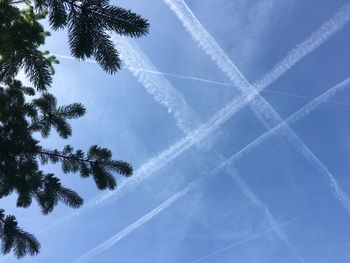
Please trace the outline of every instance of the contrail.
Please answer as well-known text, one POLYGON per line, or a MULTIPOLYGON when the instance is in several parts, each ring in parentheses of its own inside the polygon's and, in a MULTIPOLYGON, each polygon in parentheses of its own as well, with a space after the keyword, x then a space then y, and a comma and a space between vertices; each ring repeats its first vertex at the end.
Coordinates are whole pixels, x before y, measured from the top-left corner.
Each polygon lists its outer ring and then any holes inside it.
MULTIPOLYGON (((169 77, 185 79, 212 84, 221 86, 232 87, 234 88, 237 87, 229 83, 212 80, 193 76, 177 74, 168 72, 147 69, 133 66, 123 66, 130 71, 141 72, 169 77)), ((313 99, 313 97, 309 96, 280 91, 273 90, 265 88, 267 89, 261 90, 259 92, 279 95, 304 99, 313 99)), ((326 102, 333 104, 341 105, 346 106, 350 106, 350 104, 348 103, 335 100, 329 100, 326 102)), ((56 57, 71 60, 80 61, 75 58, 71 56, 64 55, 58 54, 54 54, 56 57)), ((96 61, 87 59, 82 61, 88 63, 96 64, 96 61)))
MULTIPOLYGON (((276 231, 276 228, 272 227, 270 229, 263 231, 251 236, 251 237, 241 240, 230 245, 220 249, 207 255, 203 256, 192 261, 191 262, 191 263, 195 263, 200 262, 214 256, 224 252, 230 249, 248 242, 273 231, 276 231)), ((292 218, 292 219, 280 224, 280 227, 285 227, 305 217, 308 214, 304 214, 297 217, 292 218)))
MULTIPOLYGON (((99 254, 108 249, 130 234, 153 218, 176 202, 195 188, 204 178, 218 174, 219 169, 215 168, 210 172, 205 175, 198 178, 194 180, 188 184, 183 189, 179 191, 164 202, 151 211, 146 214, 136 221, 123 229, 119 232, 99 245, 82 255, 72 262, 75 263, 83 262, 99 254)), ((239 188, 243 183, 244 194, 250 199, 252 199, 253 203, 258 206, 259 209, 266 207, 259 201, 248 187, 241 179, 238 183, 239 188)), ((270 212, 270 219, 272 218, 273 222, 271 230, 277 230, 279 237, 281 234, 285 240, 286 237, 282 233, 280 227, 273 217, 270 212)))
POLYGON ((132 176, 126 180, 121 182, 118 187, 118 191, 111 191, 98 196, 98 197, 88 203, 78 211, 71 214, 53 223, 53 225, 57 225, 69 220, 79 214, 84 210, 100 205, 106 201, 114 197, 115 198, 120 195, 122 191, 133 187, 140 182, 147 178, 167 165, 167 164, 175 159, 194 145, 198 144, 219 128, 224 123, 236 113, 250 102, 255 96, 251 96, 246 98, 242 98, 239 96, 233 100, 215 114, 211 116, 208 121, 202 124, 197 128, 188 133, 182 138, 152 158, 148 160, 138 168, 132 176))
MULTIPOLYGON (((233 85, 229 83, 221 82, 207 79, 193 76, 177 74, 173 73, 160 71, 156 70, 152 64, 146 64, 146 68, 139 67, 134 65, 130 63, 127 63, 124 61, 126 64, 122 66, 133 72, 137 73, 141 72, 170 77, 182 79, 186 79, 191 80, 198 81, 210 84, 214 84, 223 86, 227 86, 232 87, 233 85), (150 69, 150 65, 152 65, 151 67, 150 69)), ((67 59, 70 60, 79 61, 79 60, 71 56, 64 55, 58 54, 52 54, 59 58, 67 59)), ((86 59, 88 60, 82 60, 82 62, 84 62, 96 64, 95 60, 86 59)), ((135 45, 135 42, 133 42, 133 45, 135 45)), ((146 62, 149 62, 148 58, 146 62)))
MULTIPOLYGON (((275 133, 279 126, 277 126, 261 136, 251 143, 229 158, 207 174, 194 180, 184 188, 166 201, 150 212, 148 213, 132 224, 125 228, 117 234, 80 257, 75 262, 80 262, 92 257, 106 250, 139 227, 154 217, 174 203, 180 198, 185 195, 195 187, 200 181, 209 176, 217 174, 221 169, 229 167, 235 161, 266 140, 267 138, 275 133)), ((245 183, 236 171, 231 168, 229 169, 235 182, 242 191, 243 193, 255 206, 264 211, 270 224, 273 227, 267 232, 276 231, 277 235, 284 240, 292 251, 297 255, 286 237, 280 228, 282 225, 280 227, 269 210, 255 195, 245 183)), ((349 78, 330 89, 315 99, 290 116, 286 121, 290 124, 300 120, 332 96, 350 85, 350 78, 349 78)), ((301 261, 303 260, 299 257, 301 261)))
MULTIPOLYGON (((195 144, 201 141, 218 128, 238 111, 249 103, 254 99, 254 95, 247 97, 241 97, 235 98, 231 101, 223 108, 215 114, 205 123, 185 136, 185 137, 175 143, 160 153, 143 164, 135 173, 130 184, 124 182, 119 187, 119 191, 114 191, 101 195, 90 202, 77 213, 74 213, 53 224, 60 224, 60 223, 68 220, 81 212, 81 210, 87 209, 98 205, 115 196, 119 195, 121 189, 127 187, 127 188, 132 186, 136 183, 146 178, 156 171, 160 170, 167 164, 173 160, 179 155, 184 152, 195 144)), ((322 30, 318 29, 311 35, 315 36, 322 30)), ((264 88, 264 85, 259 85, 259 92, 264 88)), ((260 81, 256 83, 266 83, 266 81, 260 81)), ((335 18, 340 11, 333 16, 335 18)), ((71 57, 65 57, 61 56, 61 57, 71 59, 71 57)), ((332 18, 328 21, 337 20, 332 18)), ((265 76, 270 76, 268 72, 265 76)), ((94 63, 94 61, 86 61, 89 62, 94 63)), ((319 42, 318 46, 323 43, 319 42)), ((341 10, 345 9, 345 5, 341 10)), ((323 29, 325 26, 321 26, 323 29)))
POLYGON ((236 184, 241 190, 246 197, 252 202, 254 206, 263 211, 268 220, 269 224, 274 230, 279 238, 283 240, 291 251, 298 259, 301 262, 305 262, 303 258, 298 254, 294 247, 290 242, 288 238, 285 234, 267 206, 261 202, 261 201, 244 181, 241 177, 239 173, 232 168, 231 169, 231 176, 236 184))
MULTIPOLYGON (((181 139, 154 157, 150 159, 138 169, 137 169, 132 177, 128 178, 127 183, 129 187, 135 184, 161 169, 166 165, 188 149, 202 141, 219 128, 224 123, 245 106, 254 99, 254 95, 252 95, 243 99, 240 97, 234 99, 223 108, 211 117, 209 120, 190 132, 181 139)), ((111 197, 120 193, 120 191, 114 191, 95 201, 96 205, 111 197)), ((121 187, 125 187, 122 184, 121 187)))
MULTIPOLYGON (((350 86, 350 78, 348 78, 333 87, 312 101, 307 104, 289 117, 285 121, 286 123, 291 124, 296 122, 303 118, 320 105, 329 99, 329 98, 345 88, 350 86)), ((216 169, 221 169, 230 166, 235 161, 239 159, 244 155, 248 153, 259 145, 278 132, 284 128, 284 124, 280 123, 247 145, 224 162, 219 165, 216 169)), ((321 162, 317 163, 315 156, 312 162, 316 162, 317 167, 320 172, 325 175, 326 178, 329 182, 333 193, 336 198, 350 214, 350 199, 348 195, 340 188, 337 182, 329 171, 321 162)), ((308 156, 311 153, 306 150, 303 154, 308 156)))
POLYGON ((303 58, 313 51, 328 40, 335 34, 347 25, 349 21, 350 17, 350 3, 343 6, 335 13, 326 22, 322 24, 320 28, 315 31, 304 41, 300 43, 288 53, 284 59, 280 62, 270 71, 261 78, 255 85, 259 90, 265 87, 270 85, 289 70, 297 63, 303 58))
POLYGON ((143 68, 148 70, 157 71, 155 67, 143 53, 137 44, 123 38, 117 38, 115 41, 122 60, 131 72, 142 84, 150 95, 154 98, 156 102, 164 106, 170 114, 172 114, 179 128, 186 133, 198 126, 200 122, 197 115, 193 111, 191 107, 189 107, 183 95, 175 89, 172 86, 168 80, 160 75, 152 74, 148 74, 147 72, 138 70, 137 68, 143 68))
POLYGON ((136 221, 122 230, 118 233, 96 247, 74 260, 73 263, 83 262, 96 255, 108 249, 119 241, 127 236, 144 224, 160 213, 186 194, 192 190, 198 180, 198 179, 193 181, 184 188, 172 196, 167 200, 148 213, 146 214, 136 221))
POLYGON ((232 100, 224 107, 216 113, 206 122, 202 124, 188 133, 182 138, 152 158, 148 160, 137 169, 133 175, 125 181, 121 182, 118 187, 118 191, 111 191, 98 196, 98 197, 88 203, 78 211, 71 214, 53 223, 53 225, 57 225, 69 220, 82 212, 83 210, 91 208, 101 204, 110 199, 119 196, 123 189, 125 190, 134 186, 157 171, 161 170, 164 167, 170 162, 177 158, 181 154, 186 151, 194 145, 198 144, 219 128, 229 119, 241 109, 254 99, 254 95, 244 98, 240 96, 232 100))
MULTIPOLYGON (((209 173, 193 181, 180 191, 153 210, 145 215, 135 222, 122 230, 111 238, 99 245, 73 262, 81 262, 90 258, 106 250, 138 228, 174 203, 180 198, 185 195, 197 185, 199 181, 208 176, 217 174, 221 169, 229 167, 232 163, 240 158, 254 148, 259 145, 276 132, 281 126, 278 125, 258 138, 225 161, 223 162, 209 173)), ((289 242, 280 228, 283 224, 279 226, 269 210, 254 194, 240 177, 238 173, 231 168, 232 176, 235 182, 246 196, 252 201, 254 205, 263 210, 264 210, 269 222, 272 227, 270 230, 262 232, 263 234, 275 230, 278 236, 287 242, 292 250, 294 250, 289 243, 289 242)), ((332 96, 350 85, 350 78, 349 78, 330 89, 306 105, 285 120, 290 124, 296 122, 303 118, 332 96)), ((243 242, 241 241, 216 252, 196 260, 192 262, 198 262, 222 252, 243 242)), ((242 241, 245 242, 255 238, 262 234, 261 233, 242 241)))
POLYGON ((182 79, 192 80, 201 82, 223 86, 227 86, 232 87, 232 84, 223 82, 216 81, 208 79, 193 76, 177 74, 167 72, 152 70, 137 68, 131 66, 126 68, 138 71, 142 71, 148 73, 170 77, 182 79))
MULTIPOLYGON (((284 59, 277 64, 259 80, 254 85, 257 89, 259 91, 270 85, 284 74, 303 58, 316 49, 332 37, 336 33, 342 29, 349 22, 350 14, 350 4, 346 4, 335 13, 306 39, 306 40, 300 43, 290 51, 289 51, 284 59)), ((228 74, 231 75, 231 68, 223 65, 233 64, 232 63, 210 34, 206 31, 190 9, 183 0, 164 0, 164 1, 180 20, 185 28, 191 35, 201 48, 216 62, 221 65, 221 69, 228 74)))
MULTIPOLYGON (((172 108, 173 110, 173 115, 176 119, 180 118, 182 120, 181 116, 189 116, 198 123, 200 119, 194 112, 179 92, 174 92, 175 89, 164 76, 159 76, 153 77, 148 74, 150 73, 141 72, 134 67, 150 69, 154 72, 159 72, 151 63, 147 57, 134 42, 132 46, 125 39, 117 41, 119 44, 119 50, 121 50, 122 57, 127 66, 143 85, 147 89, 153 89, 150 93, 156 101, 164 106, 168 106, 162 102, 163 98, 167 99, 172 96, 176 100, 181 101, 181 103, 174 103, 172 108)), ((278 227, 277 223, 271 214, 259 200, 259 206, 256 207, 262 209, 269 219, 269 221, 273 226, 278 227)), ((252 193, 246 197, 250 198, 254 195, 251 189, 244 182, 242 178, 238 185, 245 194, 247 192, 252 193)), ((181 122, 180 128, 185 134, 189 131, 193 129, 191 122, 181 122)), ((287 237, 280 230, 278 234, 287 244, 290 249, 296 254, 287 237)), ((221 154, 214 150, 213 153, 217 155, 221 159, 225 159, 221 154)), ((251 201, 256 204, 257 197, 255 197, 251 201)), ((301 258, 297 255, 299 259, 301 258)))
MULTIPOLYGON (((238 111, 249 103, 254 99, 254 96, 250 96, 246 98, 240 96, 230 101, 225 107, 211 117, 207 122, 191 132, 183 138, 143 164, 136 172, 133 181, 135 183, 145 176, 149 176, 150 174, 163 168, 168 163, 175 159, 179 155, 187 150, 193 145, 201 141, 218 128, 238 111)), ((87 208, 93 207, 118 194, 121 191, 114 191, 99 196, 85 206, 87 208)), ((58 222, 56 223, 64 222, 79 213, 72 213, 72 215, 66 217, 58 222)), ((315 36, 319 34, 322 30, 318 29, 311 35, 315 36)), ((327 22, 325 24, 329 24, 329 21, 336 20, 335 18, 340 11, 327 22)), ((56 56, 68 59, 72 59, 72 57, 60 55, 56 56)), ((259 91, 262 91, 265 87, 263 84, 259 86, 259 91)), ((268 83, 262 79, 256 83, 268 83)), ((119 186, 119 190, 125 187, 125 183, 119 186)), ((87 62, 95 63, 96 62, 88 60, 87 62)), ((342 12, 348 5, 341 9, 342 12)), ((323 43, 319 42, 317 46, 321 45, 323 43)), ((268 73, 264 75, 266 76, 272 75, 268 73)), ((325 29, 324 25, 320 27, 325 29)), ((296 48, 292 49, 296 51, 296 48)))
POLYGON ((177 16, 185 28, 202 49, 206 52, 217 65, 221 71, 225 73, 245 97, 256 96, 249 105, 263 124, 269 128, 279 125, 278 131, 288 141, 309 161, 321 172, 326 175, 329 180, 335 196, 345 208, 349 212, 350 203, 343 190, 340 188, 335 179, 325 166, 315 155, 302 140, 288 125, 263 97, 259 94, 259 90, 264 88, 284 74, 298 62, 302 58, 319 46, 335 33, 345 26, 349 19, 350 13, 350 4, 345 5, 316 31, 312 34, 310 38, 300 44, 294 49, 279 63, 257 83, 257 89, 252 85, 249 82, 236 66, 201 24, 183 0, 164 0, 165 2, 177 16))
MULTIPOLYGON (((146 89, 151 89, 154 91, 149 93, 154 97, 155 101, 164 106, 168 106, 162 102, 162 98, 174 97, 175 100, 181 101, 181 103, 174 103, 173 110, 173 116, 177 119, 181 116, 189 116, 198 123, 200 119, 194 112, 183 97, 181 93, 176 91, 176 90, 168 81, 164 76, 159 76, 155 77, 149 76, 149 73, 145 74, 142 74, 134 67, 150 69, 154 72, 159 72, 151 63, 147 57, 139 47, 134 42, 132 46, 125 39, 117 41, 120 50, 125 63, 128 67, 139 80, 146 89)), ((268 218, 271 225, 278 229, 278 225, 272 214, 268 210, 255 196, 251 189, 245 183, 242 178, 239 181, 235 180, 236 185, 241 189, 244 194, 249 193, 249 195, 245 195, 254 203, 255 203, 258 209, 262 209, 268 218)), ((287 243, 287 245, 302 263, 303 262, 302 258, 298 255, 283 232, 284 231, 279 230, 278 235, 281 239, 287 243)), ((193 129, 192 125, 188 126, 190 122, 181 122, 180 128, 185 134, 189 131, 193 129)), ((221 159, 225 158, 218 152, 213 149, 213 154, 215 154, 221 159)))

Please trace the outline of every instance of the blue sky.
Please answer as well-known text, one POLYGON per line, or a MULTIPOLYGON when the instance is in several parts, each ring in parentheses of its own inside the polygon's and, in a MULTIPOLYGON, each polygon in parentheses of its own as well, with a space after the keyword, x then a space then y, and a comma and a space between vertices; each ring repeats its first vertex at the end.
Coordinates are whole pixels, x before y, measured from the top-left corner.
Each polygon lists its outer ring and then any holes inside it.
MULTIPOLYGON (((154 1, 117 1, 119 5, 132 9, 150 20, 151 30, 147 37, 135 40, 116 39, 126 67, 114 76, 107 75, 94 63, 76 61, 62 57, 57 67, 52 90, 62 104, 80 101, 87 107, 87 116, 73 122, 73 136, 64 142, 55 134, 44 142, 45 146, 59 148, 68 143, 84 150, 94 143, 112 149, 115 157, 132 163, 136 173, 129 179, 119 178, 119 188, 113 193, 99 192, 91 179, 82 179, 77 175, 62 175, 62 181, 80 193, 85 199, 85 206, 77 211, 60 205, 50 216, 42 216, 36 206, 24 210, 14 208, 14 197, 0 200, 2 207, 14 214, 25 229, 36 234, 42 244, 40 256, 24 258, 23 262, 238 262, 246 263, 349 262, 350 258, 350 164, 350 79, 349 61, 350 11, 349 1, 339 0, 328 1, 276 0, 229 0, 206 1, 158 0, 154 1)), ((46 47, 55 54, 69 56, 65 32, 54 32, 46 47)), ((47 170, 60 174, 60 167, 48 166, 47 170)), ((0 262, 18 262, 10 255, 0 262)))

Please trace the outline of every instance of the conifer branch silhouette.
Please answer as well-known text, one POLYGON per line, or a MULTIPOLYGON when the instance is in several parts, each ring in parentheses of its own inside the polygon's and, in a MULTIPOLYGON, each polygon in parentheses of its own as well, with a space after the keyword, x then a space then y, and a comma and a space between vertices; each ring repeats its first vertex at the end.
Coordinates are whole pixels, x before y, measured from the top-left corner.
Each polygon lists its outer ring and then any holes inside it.
MULTIPOLYGON (((79 103, 59 106, 54 95, 48 92, 51 85, 54 72, 54 65, 58 63, 57 59, 47 51, 41 51, 40 47, 44 45, 46 37, 50 35, 38 21, 48 16, 51 27, 55 30, 67 28, 70 50, 74 57, 81 59, 93 56, 106 72, 113 73, 119 69, 121 65, 117 50, 110 39, 109 32, 132 37, 137 37, 147 34, 149 25, 146 19, 130 11, 111 5, 105 0, 86 0, 81 2, 66 0, 34 0, 34 7, 28 0, 1 0, 0 5, 0 172, 0 199, 15 194, 17 207, 28 208, 35 200, 44 215, 51 213, 58 204, 62 203, 75 209, 83 206, 83 199, 74 191, 64 186, 55 174, 42 172, 41 167, 49 163, 60 163, 63 173, 79 173, 82 178, 92 177, 98 189, 115 189, 117 185, 116 175, 128 177, 133 173, 132 166, 126 162, 114 159, 110 150, 93 144, 86 153, 81 149, 76 150, 70 145, 66 145, 63 150, 49 149, 41 145, 38 134, 45 138, 50 135, 53 128, 62 139, 68 139, 72 134, 71 120, 82 117, 86 111, 83 105, 79 103), (16 77, 22 68, 33 87, 24 86, 16 77), (26 7, 21 9, 15 4, 24 3, 26 7)), ((33 235, 21 229, 13 215, 6 215, 4 210, 0 208, 0 227, 1 253, 6 254, 12 251, 16 257, 20 258, 26 255, 37 255, 40 251, 40 243, 33 235)))

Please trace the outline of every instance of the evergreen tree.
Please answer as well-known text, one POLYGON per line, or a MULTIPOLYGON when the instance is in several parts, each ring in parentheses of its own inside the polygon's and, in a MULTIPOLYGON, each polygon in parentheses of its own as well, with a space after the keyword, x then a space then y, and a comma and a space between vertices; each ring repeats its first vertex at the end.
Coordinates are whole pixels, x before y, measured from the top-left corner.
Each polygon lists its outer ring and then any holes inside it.
MULTIPOLYGON (((112 73, 120 68, 120 60, 108 32, 135 37, 146 34, 149 26, 146 20, 128 10, 109 5, 108 1, 100 0, 71 1, 67 0, 34 0, 34 7, 27 1, 0 0, 0 199, 13 194, 17 195, 17 207, 28 208, 35 199, 44 215, 52 212, 56 205, 61 202, 73 208, 79 208, 83 203, 83 199, 74 191, 62 185, 59 178, 55 174, 42 172, 41 166, 50 163, 60 163, 64 173, 79 173, 82 178, 92 177, 98 189, 115 189, 117 184, 114 174, 119 174, 127 177, 132 175, 132 166, 126 162, 113 159, 110 150, 93 145, 86 153, 82 150, 75 150, 69 144, 61 150, 44 148, 33 135, 38 132, 44 138, 49 137, 51 129, 55 129, 61 138, 66 139, 73 133, 68 120, 82 117, 85 113, 85 108, 79 102, 59 107, 55 97, 47 91, 51 84, 54 71, 53 65, 59 61, 47 51, 39 50, 49 33, 45 31, 39 20, 49 16, 50 25, 56 30, 62 28, 68 28, 69 44, 73 56, 79 59, 83 59, 93 56, 105 71, 112 73), (16 77, 20 69, 24 71, 34 87, 25 87, 16 77), (23 3, 27 6, 21 9, 15 4, 23 3)), ((18 258, 28 255, 39 254, 40 244, 34 236, 20 228, 14 216, 5 214, 4 210, 0 208, 0 230, 1 252, 6 254, 12 251, 18 258)))
POLYGON ((54 56, 50 56, 48 52, 44 52, 38 49, 45 41, 45 37, 50 35, 38 21, 46 16, 46 12, 35 13, 33 7, 29 6, 22 10, 12 5, 10 0, 0 0, 0 81, 11 80, 17 75, 20 69, 24 69, 28 78, 38 90, 46 90, 50 85, 52 81, 52 76, 54 72, 52 64, 58 62, 54 56))

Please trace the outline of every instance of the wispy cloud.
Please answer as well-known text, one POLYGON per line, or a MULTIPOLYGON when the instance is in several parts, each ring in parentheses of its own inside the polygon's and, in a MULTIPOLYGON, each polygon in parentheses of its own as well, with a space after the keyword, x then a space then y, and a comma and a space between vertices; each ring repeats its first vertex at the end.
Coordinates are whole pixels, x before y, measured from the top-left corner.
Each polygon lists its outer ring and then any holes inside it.
MULTIPOLYGON (((238 246, 244 244, 261 236, 267 234, 271 232, 276 231, 276 228, 272 226, 270 229, 263 231, 244 239, 237 242, 235 242, 227 246, 216 251, 191 261, 191 263, 195 263, 200 262, 207 259, 222 253, 228 250, 238 246)), ((304 218, 308 214, 304 214, 297 217, 295 217, 279 225, 279 227, 285 227, 295 222, 304 218)))
POLYGON ((247 98, 253 95, 255 97, 249 105, 263 124, 269 128, 279 125, 278 132, 282 135, 311 163, 323 174, 327 176, 335 196, 343 205, 348 210, 350 204, 344 192, 339 186, 334 177, 327 168, 308 147, 303 141, 288 125, 263 97, 259 93, 260 90, 266 87, 276 80, 290 69, 301 59, 323 43, 331 36, 338 31, 349 21, 350 9, 350 3, 344 6, 326 22, 314 33, 305 41, 300 44, 294 49, 268 73, 263 78, 258 84, 256 88, 252 85, 249 82, 237 67, 220 47, 209 33, 201 24, 194 14, 183 0, 164 0, 166 4, 170 7, 179 19, 185 28, 202 49, 206 52, 217 65, 221 71, 225 73, 236 87, 240 90, 243 95, 247 98))

